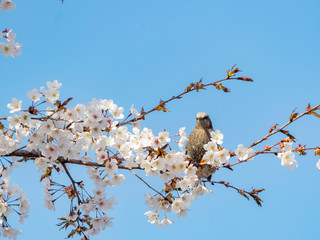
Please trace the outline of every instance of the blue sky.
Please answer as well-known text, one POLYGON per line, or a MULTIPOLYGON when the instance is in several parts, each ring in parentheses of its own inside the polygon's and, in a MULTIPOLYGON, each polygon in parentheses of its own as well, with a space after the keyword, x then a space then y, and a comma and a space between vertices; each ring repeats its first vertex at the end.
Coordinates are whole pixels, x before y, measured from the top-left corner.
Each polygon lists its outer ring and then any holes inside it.
MULTIPOLYGON (((6 105, 14 97, 24 100, 24 106, 30 103, 26 96, 27 91, 44 86, 46 81, 62 81, 61 98, 74 97, 73 104, 86 103, 93 98, 111 99, 128 110, 133 103, 135 107, 148 109, 156 105, 160 99, 166 99, 183 91, 187 85, 203 77, 205 83, 224 78, 226 70, 235 64, 244 72, 240 74, 254 79, 254 83, 240 82, 230 82, 226 84, 232 91, 227 94, 209 87, 205 92, 187 94, 183 99, 168 104, 169 113, 152 113, 142 125, 151 128, 156 132, 166 129, 171 133, 175 133, 184 125, 188 134, 194 126, 196 112, 206 111, 213 121, 214 127, 224 133, 224 147, 234 150, 238 144, 248 145, 264 136, 272 125, 286 123, 293 108, 302 113, 309 102, 313 105, 320 104, 318 71, 320 50, 319 13, 320 2, 315 0, 305 1, 213 1, 165 0, 159 1, 133 0, 92 2, 68 0, 62 4, 58 1, 15 1, 17 8, 13 11, 0 13, 0 29, 11 28, 18 34, 16 41, 23 43, 22 54, 14 59, 0 57, 1 87, 0 116, 9 115, 6 105)), ((249 202, 232 190, 221 186, 212 187, 213 193, 193 202, 189 216, 184 219, 173 218, 175 224, 163 229, 147 223, 143 193, 151 193, 148 188, 129 173, 125 171, 126 181, 121 187, 110 189, 108 196, 115 195, 118 203, 111 216, 115 217, 114 226, 93 239, 158 239, 169 238, 193 239, 197 237, 223 239, 318 239, 320 187, 320 171, 314 166, 319 159, 311 153, 304 157, 296 157, 299 167, 292 171, 281 166, 278 157, 267 155, 236 167, 233 172, 223 169, 214 175, 214 180, 225 180, 241 188, 262 187, 266 190, 261 196, 264 201, 262 208, 257 207, 253 200, 249 202)), ((58 203, 59 210, 51 212, 43 208, 42 186, 39 182, 40 174, 31 164, 16 170, 12 180, 20 184, 28 193, 31 203, 30 216, 22 227, 24 234, 20 239, 62 239, 67 235, 56 228, 57 218, 66 215, 65 202, 58 203)), ((319 119, 307 116, 287 128, 297 137, 297 142, 311 147, 319 146, 319 119)), ((76 179, 82 178, 83 170, 76 168, 72 171, 76 179)), ((160 181, 147 177, 156 186, 160 186, 160 181)), ((274 136, 269 143, 282 139, 274 136)))

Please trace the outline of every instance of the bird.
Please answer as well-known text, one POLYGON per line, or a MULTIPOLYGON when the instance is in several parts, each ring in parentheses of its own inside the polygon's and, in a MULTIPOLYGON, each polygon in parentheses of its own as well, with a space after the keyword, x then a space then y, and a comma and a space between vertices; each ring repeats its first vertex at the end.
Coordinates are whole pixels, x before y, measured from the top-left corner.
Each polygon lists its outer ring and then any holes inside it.
POLYGON ((212 174, 216 171, 216 167, 206 164, 202 163, 201 161, 206 151, 203 146, 209 142, 211 137, 210 133, 214 131, 211 120, 208 114, 204 112, 199 112, 196 116, 196 125, 189 135, 187 139, 186 148, 186 154, 189 156, 190 160, 189 164, 193 164, 197 169, 197 175, 199 179, 206 178, 210 181, 212 174))

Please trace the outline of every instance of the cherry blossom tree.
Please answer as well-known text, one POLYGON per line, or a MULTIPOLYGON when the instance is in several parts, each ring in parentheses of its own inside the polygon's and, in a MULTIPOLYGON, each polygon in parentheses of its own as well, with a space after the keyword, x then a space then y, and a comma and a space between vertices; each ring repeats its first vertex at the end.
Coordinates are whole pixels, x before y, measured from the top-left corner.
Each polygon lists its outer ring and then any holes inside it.
MULTIPOLYGON (((119 186, 125 179, 125 172, 135 176, 150 188, 150 193, 146 193, 146 200, 149 210, 145 213, 149 223, 164 226, 174 223, 170 218, 170 214, 175 214, 180 217, 186 217, 192 202, 197 200, 200 196, 211 192, 210 186, 218 184, 234 190, 249 200, 253 199, 259 207, 263 205, 259 194, 265 189, 244 190, 225 181, 211 181, 197 177, 197 167, 189 163, 189 159, 184 150, 184 145, 187 139, 185 128, 181 128, 173 135, 165 130, 155 135, 152 130, 143 126, 143 121, 151 113, 157 111, 168 111, 167 104, 193 91, 201 91, 212 86, 227 93, 229 89, 223 85, 228 81, 237 81, 252 82, 250 78, 237 76, 240 70, 234 67, 227 71, 226 78, 205 85, 202 80, 191 84, 181 93, 167 100, 161 100, 158 105, 148 111, 131 108, 128 113, 111 100, 95 99, 86 104, 81 104, 71 107, 72 98, 59 101, 59 94, 62 84, 57 81, 47 82, 47 86, 32 90, 27 93, 30 103, 25 105, 15 98, 7 105, 12 115, 1 118, 0 131, 1 179, 1 197, 0 206, 3 237, 15 238, 22 231, 9 225, 9 216, 16 214, 21 224, 27 216, 30 204, 25 192, 17 185, 11 183, 10 174, 13 169, 32 162, 42 174, 41 179, 43 187, 45 207, 54 211, 56 201, 70 201, 70 210, 60 218, 58 226, 69 231, 68 238, 76 234, 81 235, 84 240, 113 225, 113 218, 109 216, 109 210, 113 209, 116 202, 115 196, 107 198, 106 188, 119 186), (72 165, 81 165, 87 168, 88 177, 96 184, 94 190, 87 189, 85 182, 71 174, 72 165), (149 177, 162 178, 164 189, 156 189, 147 182, 149 177), (58 173, 66 175, 70 181, 69 186, 58 182, 54 178, 58 173)), ((290 124, 307 115, 319 116, 317 112, 320 108, 320 104, 314 107, 309 104, 303 113, 292 112, 287 123, 280 127, 277 125, 271 126, 269 132, 259 140, 248 146, 239 144, 236 150, 228 150, 223 143, 223 134, 218 130, 214 131, 210 142, 204 146, 206 151, 201 164, 208 164, 219 169, 233 170, 237 165, 245 163, 261 154, 272 154, 281 159, 281 165, 292 170, 298 166, 295 154, 304 155, 309 151, 313 151, 315 155, 320 155, 320 147, 295 146, 295 137, 285 129, 290 124), (271 145, 261 146, 263 142, 276 134, 282 134, 284 139, 271 145)))
MULTIPOLYGON (((12 102, 7 104, 10 115, 0 117, 0 179, 0 197, 1 237, 14 239, 23 232, 10 224, 10 218, 17 217, 21 225, 28 216, 30 204, 26 193, 16 184, 12 183, 10 176, 13 170, 26 164, 34 164, 41 173, 41 181, 43 185, 44 205, 50 210, 55 210, 55 202, 60 201, 68 202, 70 207, 64 216, 60 216, 58 226, 67 231, 67 239, 77 235, 86 240, 113 225, 113 219, 109 212, 117 203, 116 198, 107 196, 107 188, 120 186, 125 179, 126 174, 132 174, 149 188, 149 192, 145 194, 147 209, 145 213, 148 223, 160 226, 166 226, 173 223, 170 216, 187 217, 193 202, 203 195, 209 194, 216 185, 222 185, 231 190, 254 202, 261 207, 262 203, 261 195, 263 188, 247 190, 223 180, 215 181, 199 178, 197 174, 197 166, 191 164, 184 148, 187 137, 184 126, 171 134, 166 130, 156 133, 144 125, 144 121, 153 112, 168 112, 167 105, 194 91, 198 92, 213 87, 226 93, 230 90, 225 86, 230 81, 252 82, 252 78, 239 76, 240 70, 234 66, 227 71, 225 78, 204 84, 202 79, 189 85, 181 92, 169 99, 161 100, 154 108, 137 110, 132 106, 129 110, 119 107, 112 99, 93 99, 88 103, 73 103, 72 97, 63 100, 59 97, 62 84, 56 80, 52 82, 48 81, 45 87, 31 89, 26 93, 31 102, 25 103, 13 97, 12 102), (82 177, 72 173, 72 168, 75 164, 87 169, 87 174, 94 184, 95 188, 89 189, 82 177), (159 178, 163 185, 161 189, 154 188, 149 182, 149 178, 159 178), (57 180, 57 174, 64 175, 68 178, 68 185, 57 180)), ((293 170, 299 165, 294 156, 313 152, 316 156, 320 156, 320 146, 305 147, 305 145, 296 143, 296 138, 286 129, 292 123, 308 115, 319 117, 320 104, 313 106, 306 104, 306 108, 299 114, 295 109, 282 125, 271 124, 265 135, 248 146, 239 143, 237 149, 228 149, 228 144, 224 144, 224 134, 218 129, 211 134, 211 141, 203 146, 206 151, 200 165, 208 164, 220 170, 231 171, 239 165, 258 158, 261 155, 271 155, 281 160, 281 166, 293 170), (266 145, 265 140, 272 140, 272 135, 282 135, 282 140, 266 145)), ((8 41, 0 43, 0 50, 3 56, 15 56, 21 54, 21 44, 15 42, 16 34, 9 30, 3 30, 0 36, 8 41)), ((7 0, 0 0, 0 10, 10 11, 15 8, 14 2, 7 0)), ((320 159, 315 165, 320 169, 320 159)))

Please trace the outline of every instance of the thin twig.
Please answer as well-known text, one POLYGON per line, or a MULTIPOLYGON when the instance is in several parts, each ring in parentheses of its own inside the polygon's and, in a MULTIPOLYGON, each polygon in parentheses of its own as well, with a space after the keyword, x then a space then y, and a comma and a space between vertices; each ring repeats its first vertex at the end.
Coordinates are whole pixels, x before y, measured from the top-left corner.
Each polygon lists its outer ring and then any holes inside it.
POLYGON ((144 183, 151 189, 157 193, 161 196, 164 197, 162 198, 170 202, 171 204, 171 201, 166 197, 158 191, 152 187, 144 180, 139 176, 131 169, 129 169, 132 173, 144 183))
POLYGON ((291 120, 285 124, 281 127, 276 130, 275 130, 268 134, 264 137, 257 141, 251 144, 248 148, 250 148, 257 145, 258 144, 266 140, 271 136, 279 132, 287 126, 300 118, 305 115, 310 113, 311 112, 315 110, 315 109, 320 107, 320 104, 318 104, 318 105, 299 115, 295 118, 291 120))
MULTIPOLYGON (((271 136, 279 132, 292 123, 302 117, 307 114, 309 114, 316 109, 320 107, 320 104, 319 104, 314 107, 304 112, 296 117, 292 119, 281 127, 271 132, 259 140, 253 143, 249 146, 248 145, 248 149, 252 147, 257 145, 266 140, 271 136)), ((259 154, 266 153, 279 153, 277 152, 276 152, 261 151, 257 152, 252 156, 244 160, 228 165, 230 167, 237 165, 241 163, 246 162, 250 159, 259 154)), ((299 148, 296 148, 292 150, 295 151, 299 152, 299 148)), ((312 148, 308 149, 304 149, 307 150, 309 150, 314 149, 316 148, 312 148)))
POLYGON ((226 78, 207 84, 203 84, 202 83, 201 88, 192 88, 183 92, 176 96, 174 96, 169 99, 165 101, 163 101, 155 107, 139 116, 127 121, 118 124, 118 126, 122 126, 132 122, 138 121, 140 119, 144 118, 144 117, 152 112, 156 111, 158 107, 164 106, 164 105, 173 100, 182 98, 182 96, 193 91, 198 91, 212 85, 213 86, 220 82, 232 80, 236 80, 245 81, 240 77, 235 77, 233 78, 226 78))
POLYGON ((72 177, 65 164, 66 163, 60 162, 66 172, 66 173, 71 181, 75 192, 78 200, 78 205, 82 204, 81 203, 81 200, 76 187, 75 183, 76 183, 72 177))
POLYGON ((216 184, 220 184, 226 186, 224 187, 231 188, 237 190, 238 193, 243 196, 249 200, 248 194, 251 198, 253 198, 254 199, 258 206, 262 206, 261 202, 263 202, 258 196, 259 193, 265 190, 264 188, 256 190, 254 188, 251 192, 241 189, 238 188, 229 184, 229 182, 221 181, 212 181, 204 180, 201 182, 207 182, 212 184, 212 185, 216 184))

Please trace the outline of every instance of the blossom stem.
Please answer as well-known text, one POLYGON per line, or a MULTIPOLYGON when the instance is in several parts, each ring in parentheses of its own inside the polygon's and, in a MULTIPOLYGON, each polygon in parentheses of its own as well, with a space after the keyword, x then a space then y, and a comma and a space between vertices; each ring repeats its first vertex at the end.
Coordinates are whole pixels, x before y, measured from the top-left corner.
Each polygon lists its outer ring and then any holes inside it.
POLYGON ((81 200, 75 184, 76 183, 72 177, 70 173, 65 164, 66 163, 60 162, 66 172, 66 173, 71 181, 75 192, 78 200, 78 204, 80 205, 82 201, 81 200))
POLYGON ((151 189, 157 193, 162 197, 164 197, 162 198, 168 201, 171 202, 170 200, 158 191, 152 187, 144 180, 139 176, 131 169, 129 169, 132 173, 144 183, 151 189))

